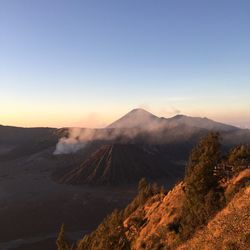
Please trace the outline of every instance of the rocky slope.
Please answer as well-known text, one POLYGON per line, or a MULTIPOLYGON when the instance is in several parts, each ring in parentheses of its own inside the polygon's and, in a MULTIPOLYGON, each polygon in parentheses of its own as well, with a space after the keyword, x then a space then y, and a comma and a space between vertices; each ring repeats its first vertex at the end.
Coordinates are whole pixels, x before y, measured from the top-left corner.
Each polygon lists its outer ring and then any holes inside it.
POLYGON ((127 235, 130 241, 133 242, 131 249, 137 250, 142 249, 161 249, 161 243, 167 249, 194 250, 205 249, 209 250, 232 249, 249 249, 250 245, 250 182, 250 169, 244 171, 232 179, 227 189, 241 185, 241 187, 229 203, 211 219, 207 225, 196 232, 190 240, 176 247, 176 235, 174 231, 170 230, 171 226, 177 221, 181 212, 184 196, 183 187, 183 183, 179 184, 166 195, 164 196, 160 194, 148 200, 144 207, 140 208, 132 214, 124 221, 124 225, 127 231, 127 235), (142 226, 138 227, 135 218, 142 214, 144 215, 142 219, 147 222, 142 226), (229 248, 231 246, 235 248, 229 248))
POLYGON ((150 179, 160 179, 167 178, 171 181, 181 177, 183 170, 179 165, 174 166, 165 158, 163 156, 157 147, 151 146, 128 144, 113 144, 109 145, 105 145, 101 147, 89 157, 79 166, 69 170, 58 178, 61 183, 72 184, 116 184, 136 182, 143 177, 150 179))
POLYGON ((248 169, 233 177, 225 189, 233 189, 237 190, 227 205, 211 218, 207 224, 197 229, 194 235, 187 241, 181 241, 175 231, 175 226, 182 212, 185 196, 184 191, 184 183, 182 182, 177 185, 170 191, 166 194, 160 192, 150 198, 142 205, 138 205, 136 209, 126 218, 122 222, 123 232, 119 231, 121 226, 118 226, 114 223, 116 216, 112 215, 98 227, 97 231, 79 241, 76 250, 95 249, 111 249, 112 246, 118 250, 140 250, 145 249, 149 250, 153 249, 174 250, 198 250, 202 249, 211 250, 230 249, 245 250, 249 249, 250 245, 250 170, 248 169), (103 240, 111 242, 109 246, 103 244, 101 248, 98 244, 94 245, 90 242, 95 242, 98 238, 100 242, 103 240), (107 239, 103 238, 106 232, 109 235, 107 239), (111 241, 117 241, 113 245, 111 241), (108 229, 107 225, 111 226, 108 229), (121 243, 124 241, 128 243, 121 243))
MULTIPOLYGON (((210 221, 206 227, 198 231, 193 237, 193 238, 179 247, 178 248, 179 250, 202 249, 212 249, 216 250, 225 249, 242 249, 246 250, 250 248, 250 186, 248 186, 240 190, 226 207, 221 211, 210 221)), ((250 174, 248 174, 248 179, 250 176, 250 174)))

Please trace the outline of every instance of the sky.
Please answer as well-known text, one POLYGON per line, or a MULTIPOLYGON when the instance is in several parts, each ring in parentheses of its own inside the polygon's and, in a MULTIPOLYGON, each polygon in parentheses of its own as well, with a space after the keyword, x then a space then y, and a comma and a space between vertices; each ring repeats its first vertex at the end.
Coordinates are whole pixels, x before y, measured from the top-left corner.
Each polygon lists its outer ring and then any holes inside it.
POLYGON ((219 121, 243 127, 250 127, 250 0, 92 0, 0 0, 0 124, 30 127, 37 126, 63 127, 67 126, 90 127, 102 127, 107 125, 134 108, 143 108, 159 116, 171 117, 177 114, 206 117, 219 121))

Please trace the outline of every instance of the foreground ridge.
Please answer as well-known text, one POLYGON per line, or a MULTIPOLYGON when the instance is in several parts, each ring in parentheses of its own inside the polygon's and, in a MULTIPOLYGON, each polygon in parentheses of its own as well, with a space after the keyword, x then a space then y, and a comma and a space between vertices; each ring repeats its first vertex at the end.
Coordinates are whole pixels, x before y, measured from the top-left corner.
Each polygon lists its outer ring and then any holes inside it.
MULTIPOLYGON (((138 194, 132 202, 123 210, 116 210, 103 221, 95 231, 79 240, 72 249, 85 250, 131 249, 135 250, 144 249, 192 249, 196 250, 201 249, 250 249, 250 168, 250 145, 241 145, 222 157, 220 152, 219 135, 211 132, 207 137, 203 138, 193 150, 190 156, 187 171, 184 180, 178 184, 171 190, 167 192, 156 184, 147 183, 145 179, 141 180, 138 187, 138 194), (219 173, 219 166, 229 164, 231 173, 225 175, 223 168, 219 173)), ((70 243, 65 239, 57 238, 58 250, 70 249, 70 243), (66 248, 61 248, 62 244, 66 244, 66 248)))

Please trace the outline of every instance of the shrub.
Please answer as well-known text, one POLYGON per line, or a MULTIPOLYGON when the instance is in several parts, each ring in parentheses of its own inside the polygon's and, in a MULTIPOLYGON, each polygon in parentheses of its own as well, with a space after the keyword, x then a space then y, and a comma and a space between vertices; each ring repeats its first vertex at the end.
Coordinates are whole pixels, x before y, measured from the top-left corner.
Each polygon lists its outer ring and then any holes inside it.
POLYGON ((237 166, 245 165, 245 166, 250 164, 250 145, 242 145, 238 146, 232 150, 231 151, 229 155, 228 160, 229 164, 234 165, 237 169, 237 166))
POLYGON ((57 249, 60 250, 69 250, 73 249, 73 245, 71 248, 69 241, 66 239, 65 234, 65 228, 63 223, 60 230, 60 231, 56 240, 57 249))
POLYGON ((214 173, 215 166, 217 165, 221 158, 220 150, 219 133, 211 133, 204 137, 200 142, 193 150, 190 156, 184 180, 185 186, 184 193, 185 191, 185 197, 182 214, 180 221, 180 228, 175 227, 175 231, 180 231, 182 240, 184 240, 190 237, 194 232, 197 227, 205 225, 208 220, 223 204, 223 191, 219 188, 218 177, 214 173))
POLYGON ((142 178, 139 183, 138 188, 138 193, 136 197, 134 199, 125 209, 124 214, 124 218, 126 218, 136 210, 136 209, 145 204, 148 199, 157 194, 163 192, 163 189, 159 187, 156 183, 151 184, 147 182, 145 178, 142 178))
POLYGON ((167 227, 169 231, 174 231, 175 233, 179 233, 180 225, 180 223, 178 222, 173 222, 169 224, 168 223, 167 227))

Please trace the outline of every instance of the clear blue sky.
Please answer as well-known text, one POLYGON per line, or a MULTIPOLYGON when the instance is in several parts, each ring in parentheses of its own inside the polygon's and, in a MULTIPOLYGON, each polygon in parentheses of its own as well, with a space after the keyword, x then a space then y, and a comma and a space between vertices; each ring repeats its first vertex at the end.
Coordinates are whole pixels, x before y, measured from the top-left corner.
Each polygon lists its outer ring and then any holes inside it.
POLYGON ((103 126, 135 107, 143 107, 158 115, 170 116, 180 112, 188 115, 205 116, 218 120, 242 126, 250 126, 250 0, 244 0, 124 0, 73 0, 0 0, 0 124, 6 124, 28 126, 103 126))

